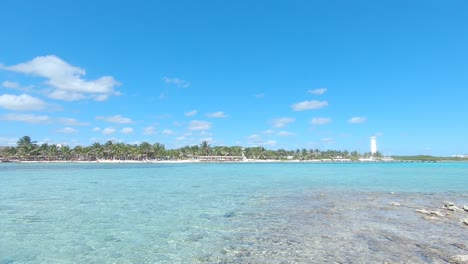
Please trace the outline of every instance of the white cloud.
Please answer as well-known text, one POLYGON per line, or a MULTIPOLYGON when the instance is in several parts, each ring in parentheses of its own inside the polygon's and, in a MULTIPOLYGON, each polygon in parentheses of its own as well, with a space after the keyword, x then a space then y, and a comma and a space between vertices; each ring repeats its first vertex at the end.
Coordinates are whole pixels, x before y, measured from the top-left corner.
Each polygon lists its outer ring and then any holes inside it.
POLYGON ((134 131, 134 129, 130 127, 125 127, 120 131, 124 134, 132 134, 134 131))
POLYGON ((158 97, 158 99, 162 100, 166 100, 170 97, 169 96, 167 92, 162 92, 158 97))
POLYGON ((155 134, 155 127, 151 126, 147 126, 149 127, 145 127, 143 133, 145 135, 150 135, 155 134))
POLYGON ((2 86, 5 88, 16 89, 20 88, 20 85, 18 83, 10 81, 4 81, 3 83, 2 81, 2 86))
POLYGON ((58 130, 57 131, 61 133, 70 134, 76 133, 79 131, 71 127, 66 127, 58 130))
POLYGON ((365 117, 353 117, 351 118, 347 121, 347 122, 351 124, 358 124, 363 123, 367 120, 366 119, 365 117))
POLYGON ((176 137, 177 142, 178 141, 182 141, 186 139, 186 137, 184 136, 178 136, 180 137, 176 137))
POLYGON ((102 129, 98 127, 94 127, 93 130, 94 132, 98 132, 102 129))
POLYGON ((198 112, 197 110, 191 110, 193 111, 186 112, 185 115, 186 116, 188 117, 196 115, 198 112))
POLYGON ((287 131, 281 131, 276 134, 279 136, 292 136, 295 134, 287 131))
POLYGON ((72 101, 90 98, 99 101, 107 99, 111 95, 117 95, 121 94, 113 89, 120 84, 111 76, 103 76, 95 80, 88 81, 81 78, 87 74, 84 69, 71 65, 54 55, 40 56, 30 61, 11 66, 2 66, 1 68, 7 70, 31 75, 41 77, 47 79, 46 83, 53 89, 49 96, 55 99, 72 101))
POLYGON ((215 140, 211 137, 206 137, 208 138, 200 138, 199 140, 200 142, 207 141, 209 143, 213 143, 214 141, 215 140))
POLYGON ((58 118, 58 122, 64 125, 69 126, 86 126, 90 123, 80 122, 73 118, 58 118))
POLYGON ((164 129, 162 132, 163 135, 173 135, 174 133, 172 130, 168 129, 164 129))
POLYGON ((163 81, 168 84, 173 84, 179 87, 184 88, 188 88, 190 85, 190 83, 184 80, 177 78, 162 77, 163 81))
MULTIPOLYGON (((29 93, 33 92, 34 85, 30 85, 28 86, 22 87, 19 83, 10 81, 5 81, 3 82, 2 82, 1 86, 8 89, 12 89, 21 91, 25 93, 29 93)), ((0 69, 3 69, 2 66, 3 65, 0 65, 0 69)))
POLYGON ((326 144, 331 144, 335 143, 333 138, 322 138, 321 141, 326 144))
POLYGON ((317 101, 315 100, 309 101, 305 100, 307 101, 300 102, 292 105, 293 110, 298 111, 310 110, 315 109, 319 109, 328 106, 328 102, 326 101, 317 101))
POLYGON ((18 138, 8 138, 0 137, 0 146, 16 146, 16 144, 18 140, 18 138))
POLYGON ((275 132, 275 131, 270 129, 265 131, 264 130, 263 134, 268 135, 274 134, 275 132))
POLYGON ((53 99, 67 101, 76 101, 86 99, 86 96, 82 93, 75 92, 71 91, 63 90, 54 90, 48 94, 48 97, 53 99))
POLYGON ((322 118, 312 118, 311 123, 314 125, 322 125, 327 124, 332 122, 331 118, 326 118, 320 117, 322 118))
POLYGON ((273 127, 278 128, 280 128, 285 126, 290 123, 294 122, 296 120, 293 118, 276 118, 278 119, 274 119, 272 122, 273 127))
POLYGON ((100 116, 96 117, 96 120, 101 120, 112 123, 124 124, 128 124, 134 122, 129 118, 123 117, 120 115, 113 115, 115 116, 106 117, 100 116))
POLYGON ((5 94, 0 96, 0 107, 11 110, 21 111, 34 110, 40 110, 46 107, 46 103, 39 99, 26 94, 22 94, 18 96, 9 94, 5 94))
POLYGON ((11 121, 15 121, 24 122, 32 124, 46 124, 51 122, 51 119, 47 116, 41 116, 30 114, 18 114, 12 113, 10 114, 6 114, 0 117, 0 120, 11 121))
POLYGON ((256 134, 253 134, 247 137, 249 138, 246 139, 253 141, 251 140, 256 141, 261 140, 261 137, 260 136, 256 134))
POLYGON ((218 111, 219 112, 209 113, 208 112, 207 117, 212 118, 226 118, 227 116, 224 112, 218 111))
POLYGON ((309 90, 308 93, 317 95, 321 95, 324 94, 327 90, 327 88, 317 88, 319 89, 309 90))
POLYGON ((115 133, 116 131, 116 129, 114 128, 113 128, 110 127, 106 128, 102 130, 102 134, 106 135, 110 135, 115 133))
POLYGON ((269 140, 263 143, 263 144, 267 146, 276 146, 277 142, 278 141, 273 140, 269 140))
POLYGON ((194 120, 190 122, 189 126, 189 130, 209 130, 211 127, 211 123, 206 121, 204 121, 194 120))
POLYGON ((249 136, 248 135, 247 140, 249 145, 255 146, 262 145, 264 143, 260 135, 256 134, 253 134, 249 136))

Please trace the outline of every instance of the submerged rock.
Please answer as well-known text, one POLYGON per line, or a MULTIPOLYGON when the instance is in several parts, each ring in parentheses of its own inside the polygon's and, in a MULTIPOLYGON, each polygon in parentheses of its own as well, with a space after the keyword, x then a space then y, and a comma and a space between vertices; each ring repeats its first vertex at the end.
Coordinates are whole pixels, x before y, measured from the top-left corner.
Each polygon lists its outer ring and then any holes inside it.
POLYGON ((468 218, 464 218, 466 219, 463 219, 460 221, 466 225, 468 225, 468 218))
POLYGON ((452 202, 444 202, 444 204, 443 208, 447 210, 454 211, 458 211, 463 210, 458 207, 452 202))
POLYGON ((236 216, 236 213, 233 211, 229 212, 228 212, 223 215, 224 218, 230 218, 236 216))
POLYGON ((452 263, 461 264, 468 264, 468 255, 455 255, 451 257, 450 257, 449 261, 452 263))
POLYGON ((433 215, 441 217, 446 216, 438 211, 429 211, 430 214, 433 215))
POLYGON ((463 244, 459 243, 455 243, 451 244, 451 245, 460 249, 461 249, 465 250, 466 248, 467 247, 463 244))
POLYGON ((424 209, 417 209, 416 212, 428 215, 432 215, 431 214, 428 210, 424 209))

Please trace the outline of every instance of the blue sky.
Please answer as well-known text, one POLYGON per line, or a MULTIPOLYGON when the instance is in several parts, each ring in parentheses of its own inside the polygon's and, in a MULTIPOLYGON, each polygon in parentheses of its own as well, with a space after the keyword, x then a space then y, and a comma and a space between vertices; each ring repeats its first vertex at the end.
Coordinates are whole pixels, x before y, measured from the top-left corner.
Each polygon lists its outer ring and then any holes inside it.
POLYGON ((468 105, 468 3, 464 1, 216 1, 26 1, 6 0, 0 2, 0 123, 0 145, 14 145, 20 136, 28 135, 39 142, 74 145, 84 145, 111 140, 128 143, 159 142, 171 148, 197 144, 206 139, 212 145, 262 146, 273 149, 309 148, 369 151, 369 136, 377 136, 378 149, 385 154, 416 154, 447 155, 468 153, 468 105))

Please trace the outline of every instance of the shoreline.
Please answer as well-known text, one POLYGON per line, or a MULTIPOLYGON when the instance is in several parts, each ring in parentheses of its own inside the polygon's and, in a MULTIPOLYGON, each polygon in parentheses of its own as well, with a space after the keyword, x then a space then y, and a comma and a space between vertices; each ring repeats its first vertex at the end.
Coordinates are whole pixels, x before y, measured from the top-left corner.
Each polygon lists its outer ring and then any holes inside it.
MULTIPOLYGON (((270 159, 266 160, 262 159, 233 160, 216 160, 212 161, 202 160, 190 160, 185 160, 100 160, 90 161, 68 160, 16 160, 0 161, 0 164, 4 163, 5 164, 12 163, 19 164, 17 163, 32 164, 36 163, 39 164, 55 163, 68 164, 78 163, 85 164, 184 164, 207 163, 231 163, 235 164, 252 163, 312 163, 316 164, 349 163, 435 163, 436 161, 405 160, 359 160, 355 161, 347 160, 333 160, 329 159, 319 160, 280 160, 270 159)), ((437 162, 459 163, 464 163, 468 161, 460 161, 442 160, 437 162)))

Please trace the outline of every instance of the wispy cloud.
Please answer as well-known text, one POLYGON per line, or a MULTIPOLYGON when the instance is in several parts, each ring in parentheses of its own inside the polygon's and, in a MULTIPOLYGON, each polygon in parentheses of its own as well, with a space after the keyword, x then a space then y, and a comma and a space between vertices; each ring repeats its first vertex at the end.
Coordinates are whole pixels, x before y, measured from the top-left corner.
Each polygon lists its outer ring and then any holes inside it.
POLYGON ((190 85, 191 84, 187 81, 179 78, 175 78, 163 77, 163 81, 167 84, 172 84, 182 88, 188 88, 190 85))
POLYGON ((116 131, 116 129, 111 127, 107 127, 109 128, 106 128, 102 130, 102 134, 106 135, 110 135, 115 133, 116 131))
POLYGON ((316 125, 322 125, 327 124, 332 122, 331 118, 328 118, 321 117, 317 118, 312 118, 311 123, 311 124, 316 125))
POLYGON ((30 61, 11 66, 1 66, 0 68, 6 70, 41 77, 47 79, 46 83, 52 90, 47 94, 50 98, 67 101, 73 101, 85 99, 93 99, 97 101, 103 101, 112 95, 120 95, 114 88, 120 84, 111 76, 104 76, 97 79, 89 81, 81 78, 87 74, 84 69, 71 65, 53 54, 47 56, 39 56, 30 61))
POLYGON ((260 135, 256 134, 252 134, 248 136, 247 139, 248 144, 252 146, 257 146, 262 144, 263 142, 263 141, 260 135))
POLYGON ((132 134, 134 131, 134 129, 130 127, 126 127, 122 128, 121 132, 124 134, 132 134))
POLYGON ((10 81, 5 81, 3 82, 2 83, 2 87, 12 89, 16 89, 20 88, 20 85, 18 83, 10 81))
POLYGON ((79 131, 71 127, 63 127, 65 128, 58 129, 57 132, 62 133, 69 134, 73 134, 78 132, 79 131))
POLYGON ((97 127, 95 127, 91 130, 94 132, 98 132, 101 131, 101 128, 97 127))
POLYGON ((367 119, 364 117, 354 117, 350 118, 347 122, 351 124, 358 124, 366 122, 367 119))
POLYGON ((203 138, 200 138, 199 141, 200 142, 206 141, 210 143, 213 143, 214 141, 215 140, 211 137, 207 137, 203 138))
POLYGON ((197 110, 193 110, 188 112, 187 113, 186 111, 185 116, 190 117, 195 115, 199 112, 197 110))
POLYGON ((278 128, 285 127, 287 124, 292 123, 296 120, 293 118, 284 117, 282 118, 278 118, 271 121, 273 127, 278 128))
MULTIPOLYGON (((12 89, 20 91, 24 93, 32 93, 34 92, 33 87, 34 89, 34 85, 29 85, 24 87, 19 84, 20 83, 9 81, 5 81, 3 82, 2 82, 1 86, 8 89, 12 89)), ((2 69, 1 65, 0 68, 1 69, 2 69)))
POLYGON ((113 115, 115 116, 106 117, 100 116, 96 117, 96 120, 100 120, 112 123, 124 124, 128 124, 133 122, 130 118, 124 117, 120 115, 113 115))
POLYGON ((335 143, 334 139, 332 138, 328 138, 328 137, 326 138, 322 138, 321 141, 326 144, 331 144, 335 143))
POLYGON ((210 113, 209 112, 206 116, 210 118, 226 118, 227 116, 224 112, 218 111, 219 112, 210 113))
POLYGON ((22 94, 18 96, 16 95, 9 94, 5 94, 0 96, 0 107, 10 110, 20 111, 39 110, 44 109, 46 105, 46 103, 39 99, 26 94, 22 94))
POLYGON ((150 126, 146 127, 145 127, 143 131, 143 134, 146 135, 151 135, 156 133, 155 128, 156 127, 150 126))
POLYGON ((169 99, 169 96, 167 92, 162 92, 158 97, 158 99, 162 100, 166 100, 169 99))
POLYGON ((277 142, 278 141, 272 140, 268 140, 264 142, 263 141, 263 145, 268 146, 276 146, 277 142))
POLYGON ((0 120, 9 121, 15 121, 24 122, 32 124, 44 124, 51 123, 51 118, 48 116, 43 115, 39 116, 40 115, 26 114, 21 114, 11 113, 9 114, 1 115, 0 120))
POLYGON ((64 125, 69 126, 86 126, 91 124, 84 122, 80 122, 73 118, 58 118, 58 122, 64 125))
POLYGON ((206 121, 194 120, 190 122, 189 126, 189 130, 209 130, 211 127, 211 123, 206 121))
POLYGON ((317 89, 309 90, 308 93, 318 95, 323 95, 327 90, 327 88, 319 88, 317 89))
POLYGON ((258 94, 254 94, 254 97, 258 99, 260 99, 265 98, 265 94, 264 93, 260 93, 258 94))
POLYGON ((294 104, 291 106, 294 111, 301 111, 308 110, 319 109, 328 106, 328 102, 326 101, 319 101, 315 100, 307 101, 308 100, 294 104))
POLYGON ((5 146, 12 146, 16 145, 18 138, 10 138, 0 137, 0 145, 5 146))
POLYGON ((275 133, 275 131, 271 129, 267 130, 262 133, 266 135, 271 135, 275 133))
POLYGON ((164 135, 173 135, 174 133, 172 130, 168 129, 164 129, 161 133, 164 135))
POLYGON ((294 133, 286 131, 281 131, 276 134, 279 136, 291 136, 295 135, 294 133))

